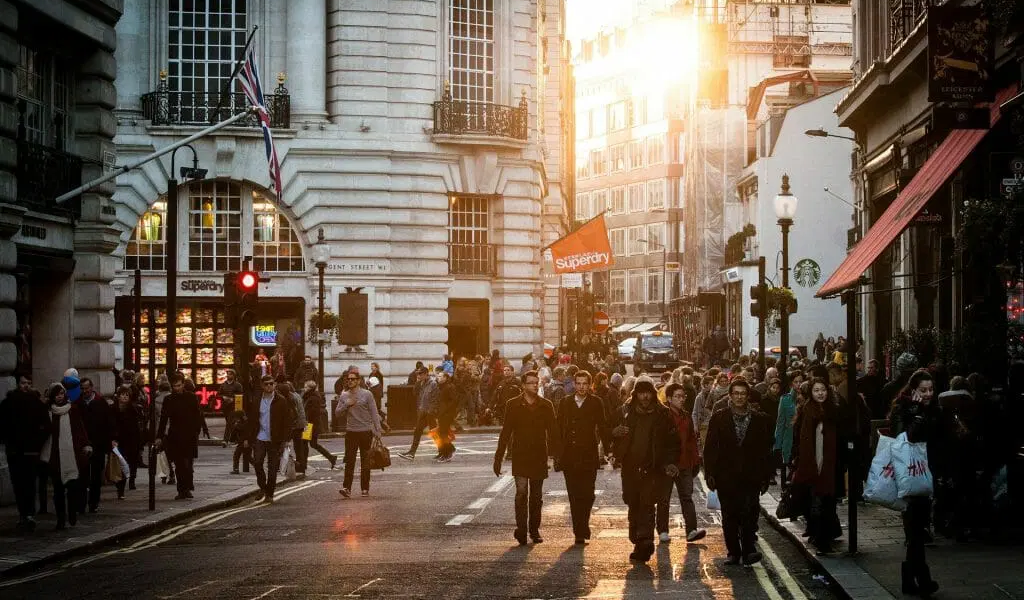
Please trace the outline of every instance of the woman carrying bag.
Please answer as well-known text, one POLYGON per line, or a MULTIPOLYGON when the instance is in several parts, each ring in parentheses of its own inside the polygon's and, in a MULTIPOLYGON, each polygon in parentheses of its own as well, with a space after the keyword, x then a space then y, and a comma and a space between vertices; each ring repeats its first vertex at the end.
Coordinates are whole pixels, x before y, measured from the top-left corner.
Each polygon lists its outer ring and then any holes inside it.
POLYGON ((124 477, 116 482, 117 496, 119 500, 124 500, 126 482, 129 490, 136 490, 135 484, 140 455, 143 444, 142 432, 139 428, 138 408, 133 401, 132 390, 129 385, 122 385, 115 394, 116 403, 115 422, 118 444, 118 449, 129 466, 129 474, 127 482, 124 477))
POLYGON ((49 409, 51 422, 50 437, 44 444, 40 455, 41 460, 47 463, 53 489, 53 501, 57 519, 56 530, 64 530, 66 522, 74 526, 77 522, 76 507, 79 503, 79 496, 84 490, 78 490, 79 473, 88 468, 88 461, 93 451, 88 439, 80 405, 69 403, 66 390, 61 383, 52 383, 45 392, 49 409))
POLYGON ((838 406, 828 382, 820 378, 814 378, 810 385, 810 399, 799 409, 795 434, 798 440, 794 457, 795 468, 792 481, 794 485, 807 487, 810 492, 810 511, 807 517, 808 525, 806 533, 820 555, 832 552, 832 541, 841 535, 841 528, 836 510, 836 470, 838 447, 838 406))
MULTIPOLYGON (((931 374, 924 370, 914 372, 893 403, 889 417, 891 435, 895 437, 904 432, 910 443, 927 443, 928 463, 935 465, 935 458, 942 443, 940 438, 941 426, 941 414, 936 403, 933 402, 934 384, 931 374)), ((926 562, 925 547, 929 537, 930 516, 932 504, 931 497, 926 495, 905 496, 906 508, 902 513, 906 545, 906 554, 901 571, 903 593, 927 597, 935 593, 940 586, 930 577, 930 570, 926 562)))

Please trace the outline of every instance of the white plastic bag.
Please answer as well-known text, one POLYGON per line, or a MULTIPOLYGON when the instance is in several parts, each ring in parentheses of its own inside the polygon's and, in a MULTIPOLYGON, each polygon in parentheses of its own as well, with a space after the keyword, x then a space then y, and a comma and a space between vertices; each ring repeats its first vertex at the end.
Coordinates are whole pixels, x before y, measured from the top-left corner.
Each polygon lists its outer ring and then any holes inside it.
POLYGON ((290 441, 282 445, 282 449, 278 472, 285 479, 294 478, 296 474, 295 465, 295 454, 292 442, 290 441))
POLYGON ((164 478, 169 477, 170 469, 169 462, 164 452, 159 452, 157 455, 157 476, 164 478))
POLYGON ((896 442, 893 438, 883 435, 879 437, 875 456, 871 464, 864 492, 864 498, 868 502, 901 511, 906 507, 906 503, 899 496, 892 459, 891 447, 896 442))
POLYGON ((708 492, 707 497, 707 510, 721 510, 721 505, 717 490, 713 490, 708 492))
POLYGON ((130 467, 127 461, 120 452, 118 447, 113 448, 113 452, 117 459, 119 463, 120 468, 124 478, 126 479, 130 477, 130 467))
POLYGON ((914 497, 930 497, 934 489, 932 475, 929 468, 926 443, 912 443, 907 440, 906 433, 901 433, 891 447, 893 467, 894 468, 899 498, 914 497))

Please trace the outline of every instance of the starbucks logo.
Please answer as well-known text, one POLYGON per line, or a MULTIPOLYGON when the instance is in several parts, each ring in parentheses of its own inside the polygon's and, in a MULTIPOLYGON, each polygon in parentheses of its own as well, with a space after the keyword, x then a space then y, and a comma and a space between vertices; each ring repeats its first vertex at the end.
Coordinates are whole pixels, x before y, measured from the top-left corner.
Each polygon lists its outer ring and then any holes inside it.
POLYGON ((802 259, 795 264, 794 269, 794 278, 797 284, 804 287, 810 287, 819 283, 821 276, 820 266, 814 261, 810 259, 802 259))

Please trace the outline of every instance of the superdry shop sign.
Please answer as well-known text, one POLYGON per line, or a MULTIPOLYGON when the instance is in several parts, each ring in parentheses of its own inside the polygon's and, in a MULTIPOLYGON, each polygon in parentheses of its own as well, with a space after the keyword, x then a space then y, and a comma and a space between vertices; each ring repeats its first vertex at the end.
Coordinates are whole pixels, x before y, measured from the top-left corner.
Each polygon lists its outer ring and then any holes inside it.
POLYGON ((223 287, 223 281, 208 279, 189 278, 187 279, 179 279, 179 291, 187 294, 199 296, 222 296, 224 292, 223 287))
POLYGON ((584 272, 608 268, 614 264, 603 213, 568 235, 558 240, 549 246, 555 272, 560 274, 584 272))
POLYGON ((994 88, 992 80, 994 68, 994 43, 989 18, 981 3, 971 6, 960 6, 947 3, 940 6, 929 6, 928 11, 928 40, 929 102, 981 102, 994 100, 994 88))

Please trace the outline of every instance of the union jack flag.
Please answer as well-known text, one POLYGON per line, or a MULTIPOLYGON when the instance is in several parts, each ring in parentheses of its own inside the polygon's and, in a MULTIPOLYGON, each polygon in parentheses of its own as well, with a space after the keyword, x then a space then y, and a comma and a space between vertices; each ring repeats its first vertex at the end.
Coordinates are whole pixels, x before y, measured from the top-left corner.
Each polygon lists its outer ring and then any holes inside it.
POLYGON ((270 117, 263 92, 253 50, 251 49, 247 52, 245 61, 237 76, 240 82, 248 104, 256 108, 259 121, 264 135, 265 149, 268 162, 269 172, 278 199, 282 199, 282 185, 278 155, 272 137, 270 117))

